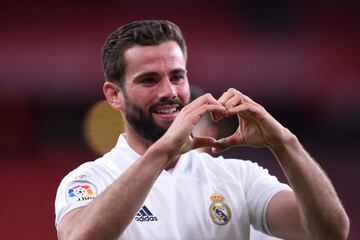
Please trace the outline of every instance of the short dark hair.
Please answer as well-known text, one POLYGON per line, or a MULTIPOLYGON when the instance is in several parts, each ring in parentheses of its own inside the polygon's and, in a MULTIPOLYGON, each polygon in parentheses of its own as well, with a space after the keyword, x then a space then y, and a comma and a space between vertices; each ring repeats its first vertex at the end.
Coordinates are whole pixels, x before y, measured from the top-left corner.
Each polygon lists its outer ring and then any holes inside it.
POLYGON ((179 27, 175 24, 166 20, 142 20, 140 21, 135 21, 122 26, 108 36, 107 40, 106 40, 102 50, 103 60, 103 68, 106 81, 117 83, 121 87, 123 88, 126 63, 124 59, 124 52, 128 49, 136 45, 146 46, 157 45, 169 41, 174 41, 178 44, 184 55, 185 59, 187 59, 187 49, 185 40, 179 27))

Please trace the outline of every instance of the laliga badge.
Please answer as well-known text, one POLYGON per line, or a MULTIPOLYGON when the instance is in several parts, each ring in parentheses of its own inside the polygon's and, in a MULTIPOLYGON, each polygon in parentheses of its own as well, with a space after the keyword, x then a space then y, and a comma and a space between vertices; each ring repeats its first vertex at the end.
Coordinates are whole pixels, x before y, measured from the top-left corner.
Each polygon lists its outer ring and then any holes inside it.
POLYGON ((210 196, 210 199, 212 202, 209 208, 209 213, 212 220, 215 224, 220 225, 224 225, 228 223, 230 221, 231 217, 231 212, 229 206, 224 202, 224 198, 221 194, 217 193, 215 193, 210 196))
POLYGON ((92 184, 86 183, 82 183, 84 184, 78 183, 80 184, 75 184, 69 187, 68 187, 66 195, 68 203, 69 202, 79 202, 84 201, 91 200, 95 199, 97 194, 96 192, 96 188, 92 184))

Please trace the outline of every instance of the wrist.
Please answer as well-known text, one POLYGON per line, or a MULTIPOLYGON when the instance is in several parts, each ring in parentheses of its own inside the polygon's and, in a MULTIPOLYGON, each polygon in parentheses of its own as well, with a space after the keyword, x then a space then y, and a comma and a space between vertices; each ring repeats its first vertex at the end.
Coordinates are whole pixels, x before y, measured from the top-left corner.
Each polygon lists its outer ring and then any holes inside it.
POLYGON ((159 139, 159 140, 153 143, 149 148, 147 152, 157 158, 159 161, 163 166, 164 169, 170 161, 176 157, 177 150, 173 148, 171 148, 170 144, 166 143, 166 141, 162 141, 162 139, 159 139))
POLYGON ((282 150, 284 150, 292 146, 295 146, 299 144, 299 142, 296 136, 286 128, 284 128, 281 136, 279 140, 274 144, 268 144, 267 146, 270 150, 274 152, 278 152, 282 150))

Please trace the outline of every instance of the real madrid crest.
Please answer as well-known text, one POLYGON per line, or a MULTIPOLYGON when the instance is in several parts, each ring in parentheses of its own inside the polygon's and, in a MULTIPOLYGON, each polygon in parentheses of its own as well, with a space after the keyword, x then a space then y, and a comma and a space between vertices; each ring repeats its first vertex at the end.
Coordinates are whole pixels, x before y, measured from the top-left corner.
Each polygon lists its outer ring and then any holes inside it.
POLYGON ((211 218, 213 222, 219 225, 224 225, 228 223, 230 221, 231 217, 231 211, 228 205, 224 202, 224 198, 221 194, 217 193, 215 193, 210 196, 210 199, 212 202, 209 208, 209 213, 211 218))

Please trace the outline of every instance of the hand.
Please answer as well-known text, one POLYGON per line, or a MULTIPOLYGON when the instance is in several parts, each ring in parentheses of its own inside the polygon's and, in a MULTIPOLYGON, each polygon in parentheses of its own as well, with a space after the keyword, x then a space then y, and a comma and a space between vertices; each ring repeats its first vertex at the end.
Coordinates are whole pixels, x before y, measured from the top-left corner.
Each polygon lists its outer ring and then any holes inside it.
POLYGON ((167 153, 170 157, 174 157, 180 154, 187 152, 192 149, 203 147, 215 147, 216 141, 214 138, 205 136, 197 137, 191 134, 194 127, 200 120, 203 115, 207 112, 219 114, 225 114, 225 107, 209 93, 199 97, 192 102, 185 106, 180 112, 170 127, 161 139, 158 140, 162 142, 163 147, 167 153))
POLYGON ((236 146, 266 147, 273 148, 283 144, 286 140, 290 133, 290 132, 272 117, 262 106, 255 102, 247 96, 232 88, 228 89, 218 100, 226 109, 224 113, 217 112, 212 114, 213 120, 217 121, 223 118, 236 114, 239 121, 239 125, 236 131, 233 135, 224 138, 217 141, 212 151, 217 152, 236 146))

